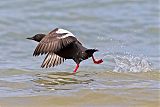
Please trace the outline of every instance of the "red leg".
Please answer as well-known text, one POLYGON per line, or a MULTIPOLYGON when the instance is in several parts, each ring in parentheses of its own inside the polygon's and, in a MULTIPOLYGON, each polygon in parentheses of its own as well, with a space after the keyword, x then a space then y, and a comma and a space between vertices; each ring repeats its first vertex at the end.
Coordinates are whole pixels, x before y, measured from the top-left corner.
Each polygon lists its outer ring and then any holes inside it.
POLYGON ((76 72, 79 67, 79 64, 77 64, 75 69, 74 69, 73 73, 77 73, 76 72))
POLYGON ((101 59, 97 61, 95 59, 93 55, 92 57, 93 61, 95 64, 99 64, 103 62, 103 60, 101 59))

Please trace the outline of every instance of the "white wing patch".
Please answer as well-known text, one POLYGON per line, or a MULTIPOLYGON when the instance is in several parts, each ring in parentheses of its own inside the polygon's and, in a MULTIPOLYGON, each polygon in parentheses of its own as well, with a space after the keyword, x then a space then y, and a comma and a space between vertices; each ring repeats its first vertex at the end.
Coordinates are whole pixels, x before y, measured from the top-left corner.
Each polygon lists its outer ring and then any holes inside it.
POLYGON ((75 37, 75 35, 73 35, 70 31, 63 29, 59 29, 55 32, 58 34, 67 33, 67 34, 57 38, 61 39, 66 38, 66 37, 71 36, 75 37))

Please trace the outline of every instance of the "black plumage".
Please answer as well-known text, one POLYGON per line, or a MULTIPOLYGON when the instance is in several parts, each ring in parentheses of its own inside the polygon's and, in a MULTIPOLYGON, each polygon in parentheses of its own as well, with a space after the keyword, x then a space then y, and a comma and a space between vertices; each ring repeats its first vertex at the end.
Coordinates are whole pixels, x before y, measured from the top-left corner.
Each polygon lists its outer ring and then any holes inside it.
POLYGON ((82 45, 71 32, 68 31, 63 29, 56 28, 48 34, 47 35, 43 34, 37 34, 34 36, 30 38, 26 38, 29 39, 34 40, 38 42, 40 42, 39 43, 36 48, 33 54, 33 56, 37 56, 45 54, 47 54, 41 66, 42 68, 46 67, 45 68, 53 67, 62 63, 67 59, 73 59, 76 63, 77 65, 74 71, 75 72, 76 72, 79 66, 80 62, 89 58, 91 56, 94 62, 94 63, 98 64, 103 62, 102 59, 98 61, 95 61, 94 56, 93 58, 93 53, 99 50, 95 49, 88 49, 83 46, 82 45))

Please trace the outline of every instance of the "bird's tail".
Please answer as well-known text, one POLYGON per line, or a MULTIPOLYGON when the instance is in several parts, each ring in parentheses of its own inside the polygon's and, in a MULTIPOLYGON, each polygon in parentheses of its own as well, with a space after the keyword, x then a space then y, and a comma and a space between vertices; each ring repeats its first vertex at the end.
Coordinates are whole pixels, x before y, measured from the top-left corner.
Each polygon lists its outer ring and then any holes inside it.
POLYGON ((99 51, 96 49, 87 49, 85 52, 90 56, 92 56, 94 52, 99 51))

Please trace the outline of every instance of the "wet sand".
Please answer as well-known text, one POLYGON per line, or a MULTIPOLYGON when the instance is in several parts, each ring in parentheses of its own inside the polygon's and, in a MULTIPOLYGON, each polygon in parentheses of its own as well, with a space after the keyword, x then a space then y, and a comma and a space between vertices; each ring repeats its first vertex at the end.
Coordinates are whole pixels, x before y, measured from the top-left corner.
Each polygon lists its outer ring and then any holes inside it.
POLYGON ((55 95, 49 96, 51 95, 43 96, 39 96, 21 97, 1 98, 0 100, 1 107, 107 107, 105 106, 113 107, 117 106, 118 107, 158 107, 159 103, 158 102, 158 97, 157 95, 158 91, 148 92, 150 90, 146 91, 143 91, 143 89, 131 89, 127 90, 114 89, 110 90, 106 89, 107 90, 98 90, 94 91, 90 90, 82 90, 72 94, 74 95, 66 96, 59 96, 55 95), (116 94, 117 91, 119 92, 117 93, 126 93, 126 95, 122 95, 122 96, 116 94), (128 95, 127 93, 133 93, 128 95), (155 97, 152 96, 157 96, 157 98, 155 97), (150 100, 147 99, 150 97, 150 100), (115 94, 111 94, 111 93, 115 93, 115 94))
POLYGON ((6 85, 6 87, 11 87, 14 89, 11 93, 17 88, 19 90, 24 90, 24 88, 28 87, 35 91, 28 94, 24 94, 22 95, 20 94, 16 96, 0 97, 0 107, 157 107, 160 105, 159 92, 159 88, 156 86, 159 80, 159 72, 129 73, 102 72, 98 73, 86 73, 81 72, 76 75, 72 75, 69 73, 60 72, 56 73, 37 74, 33 76, 37 77, 31 82, 35 85, 27 86, 27 83, 16 87, 14 87, 10 84, 6 85), (94 79, 91 81, 86 81, 90 79, 90 78, 94 79), (37 87, 38 84, 38 89, 37 87))

